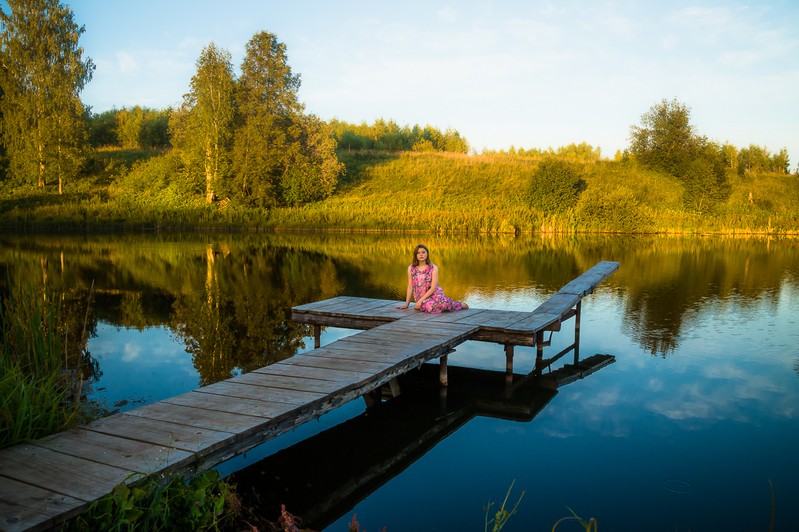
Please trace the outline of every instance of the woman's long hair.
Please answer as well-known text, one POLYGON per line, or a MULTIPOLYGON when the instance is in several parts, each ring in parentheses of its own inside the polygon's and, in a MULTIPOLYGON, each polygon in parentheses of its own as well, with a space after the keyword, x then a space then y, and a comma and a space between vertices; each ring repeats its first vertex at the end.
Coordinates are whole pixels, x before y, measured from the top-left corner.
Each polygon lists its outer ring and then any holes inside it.
POLYGON ((414 248, 412 260, 412 264, 414 267, 418 267, 419 263, 417 256, 418 249, 424 249, 428 253, 427 260, 427 265, 432 264, 431 262, 429 249, 423 244, 419 244, 414 248))

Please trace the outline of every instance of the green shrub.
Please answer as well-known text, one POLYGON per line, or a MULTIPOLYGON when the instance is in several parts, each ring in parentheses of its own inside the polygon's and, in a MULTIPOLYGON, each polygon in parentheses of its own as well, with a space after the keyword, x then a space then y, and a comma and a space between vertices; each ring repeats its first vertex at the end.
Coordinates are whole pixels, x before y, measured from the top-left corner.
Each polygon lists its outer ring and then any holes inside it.
POLYGON ((532 207, 546 213, 558 213, 563 212, 575 206, 586 183, 582 179, 579 171, 575 165, 559 159, 547 159, 542 162, 532 175, 528 191, 528 199, 532 207))
POLYGON ((47 294, 47 298, 32 288, 16 287, 8 297, 0 302, 0 448, 12 445, 21 441, 39 438, 61 430, 71 425, 76 419, 80 408, 79 395, 80 378, 76 376, 75 368, 70 371, 64 367, 66 356, 64 349, 64 324, 62 318, 61 297, 47 294))
POLYGON ((214 470, 209 470, 187 479, 179 475, 167 476, 151 475, 130 485, 120 484, 109 494, 92 503, 87 511, 65 524, 64 530, 71 531, 94 530, 98 531, 121 530, 157 530, 172 531, 219 530, 230 524, 238 513, 238 501, 234 487, 229 484, 214 470))
POLYGON ((596 231, 623 232, 639 232, 651 230, 653 219, 648 208, 641 205, 634 192, 626 187, 620 187, 608 190, 590 188, 581 196, 575 211, 581 229, 596 231))

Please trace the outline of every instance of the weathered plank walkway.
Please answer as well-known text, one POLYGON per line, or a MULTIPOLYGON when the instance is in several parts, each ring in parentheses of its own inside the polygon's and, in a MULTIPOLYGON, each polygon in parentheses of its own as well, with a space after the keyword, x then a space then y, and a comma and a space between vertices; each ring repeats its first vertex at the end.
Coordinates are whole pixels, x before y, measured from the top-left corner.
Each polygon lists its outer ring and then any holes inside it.
MULTIPOLYGON (((537 345, 540 360, 544 331, 558 330, 562 321, 576 316, 574 351, 579 349, 579 319, 581 299, 618 268, 618 262, 601 262, 556 293, 532 313, 472 309, 455 313, 429 315, 410 310, 398 310, 396 301, 339 298, 295 307, 292 317, 300 322, 315 324, 318 347, 319 328, 323 325, 370 329, 249 373, 146 406, 112 416, 36 441, 0 450, 0 531, 48 529, 85 510, 92 501, 110 492, 119 482, 130 482, 150 473, 210 468, 345 403, 393 383, 396 377, 434 358, 444 358, 457 345, 469 339, 504 343, 510 372, 514 345, 537 345)), ((442 363, 442 380, 446 382, 446 363, 442 363)))

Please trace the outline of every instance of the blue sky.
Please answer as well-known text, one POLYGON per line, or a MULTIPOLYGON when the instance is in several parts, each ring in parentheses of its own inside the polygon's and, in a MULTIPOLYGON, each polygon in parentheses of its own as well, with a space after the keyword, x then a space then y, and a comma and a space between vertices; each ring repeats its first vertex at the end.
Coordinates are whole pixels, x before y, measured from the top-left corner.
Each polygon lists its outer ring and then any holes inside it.
POLYGON ((755 2, 535 1, 380 2, 364 1, 167 0, 127 2, 103 0, 68 0, 78 23, 86 27, 81 43, 98 68, 81 97, 97 112, 136 104, 158 108, 178 105, 188 86, 201 50, 211 42, 230 51, 237 73, 248 41, 258 30, 274 33, 287 47, 290 67, 301 76, 300 99, 311 114, 358 123, 383 117, 400 123, 457 129, 475 149, 546 148, 584 141, 599 147, 607 158, 627 146, 630 129, 653 104, 672 97, 689 106, 698 133, 740 147, 756 144, 775 152, 786 146, 794 169, 799 159, 799 4, 796 0, 755 2))

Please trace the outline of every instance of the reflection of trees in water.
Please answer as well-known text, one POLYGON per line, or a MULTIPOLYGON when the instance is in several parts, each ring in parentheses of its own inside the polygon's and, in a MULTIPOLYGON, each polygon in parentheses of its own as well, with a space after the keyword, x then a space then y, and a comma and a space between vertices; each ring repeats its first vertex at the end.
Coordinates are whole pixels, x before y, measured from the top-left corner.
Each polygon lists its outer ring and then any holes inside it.
MULTIPOLYGON (((90 290, 81 288, 64 290, 59 287, 52 287, 45 275, 12 280, 10 285, 0 285, 0 302, 3 326, 1 344, 5 343, 12 360, 23 364, 26 370, 32 367, 38 367, 44 372, 51 370, 54 363, 57 370, 70 377, 79 390, 84 383, 90 383, 101 376, 98 364, 87 348, 89 338, 96 335, 96 322, 92 310, 90 290)), ((46 267, 46 260, 41 260, 42 268, 46 267)))
POLYGON ((695 238, 665 239, 651 238, 649 246, 632 248, 618 257, 623 265, 612 281, 625 285, 624 330, 643 347, 653 354, 666 355, 676 349, 679 337, 701 313, 713 311, 715 306, 735 305, 743 310, 752 309, 766 301, 776 309, 782 283, 796 280, 786 279, 787 266, 798 259, 795 246, 773 247, 760 240, 724 239, 709 241, 695 238))
POLYGON ((413 247, 420 242, 430 245, 432 259, 442 268, 442 284, 449 295, 468 302, 470 294, 508 299, 524 288, 526 296, 541 301, 600 260, 620 260, 622 268, 599 287, 600 292, 620 294, 625 333, 650 353, 666 355, 676 349, 678 340, 696 316, 718 305, 734 305, 745 310, 765 303, 777 306, 783 282, 799 285, 794 264, 799 263, 799 248, 794 241, 751 239, 645 236, 568 236, 548 235, 489 237, 425 235, 241 234, 208 238, 202 235, 95 236, 90 239, 78 237, 0 237, 0 269, 8 269, 0 285, 35 273, 54 287, 87 292, 94 279, 95 318, 126 327, 172 326, 194 356, 204 382, 228 375, 234 368, 250 369, 290 355, 307 332, 290 321, 291 306, 341 294, 404 299, 406 270, 413 247))
MULTIPOLYGON (((171 324, 192 355, 203 385, 230 377, 236 368, 245 372, 290 357, 302 345, 303 337, 311 334, 309 326, 297 324, 291 320, 291 307, 299 303, 334 296, 338 291, 337 274, 329 259, 322 257, 310 257, 287 249, 262 247, 245 250, 219 252, 209 245, 205 255, 204 279, 193 279, 190 286, 203 288, 179 295, 174 304, 171 324)), ((200 275, 200 269, 194 268, 191 275, 200 275)))

